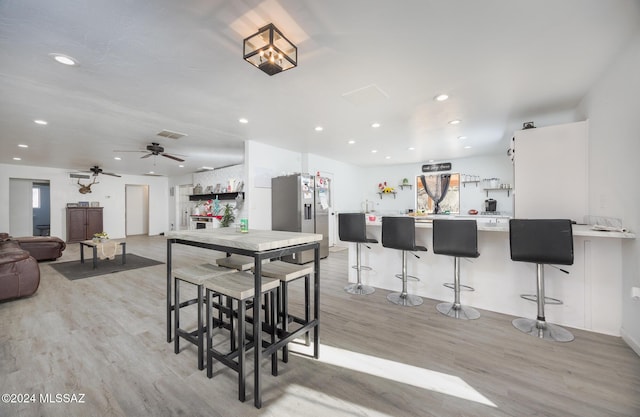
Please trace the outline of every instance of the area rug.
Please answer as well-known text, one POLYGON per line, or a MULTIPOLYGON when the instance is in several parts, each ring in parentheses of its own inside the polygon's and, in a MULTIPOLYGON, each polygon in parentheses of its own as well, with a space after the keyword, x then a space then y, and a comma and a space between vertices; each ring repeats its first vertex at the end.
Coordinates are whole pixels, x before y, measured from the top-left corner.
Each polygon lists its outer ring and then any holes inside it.
POLYGON ((98 260, 97 268, 93 270, 92 257, 85 258, 85 264, 80 263, 80 260, 58 263, 49 263, 50 266, 70 280, 74 280, 114 273, 163 264, 162 262, 132 254, 126 253, 126 263, 122 265, 122 255, 116 255, 115 259, 111 260, 106 259, 102 260, 98 260))

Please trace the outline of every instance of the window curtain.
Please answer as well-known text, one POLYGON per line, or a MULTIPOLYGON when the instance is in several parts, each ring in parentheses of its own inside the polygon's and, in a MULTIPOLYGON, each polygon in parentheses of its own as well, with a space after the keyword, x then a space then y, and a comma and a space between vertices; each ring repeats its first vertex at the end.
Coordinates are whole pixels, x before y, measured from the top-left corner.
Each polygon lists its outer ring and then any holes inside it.
POLYGON ((440 208, 439 204, 445 197, 448 191, 450 182, 451 174, 441 174, 439 175, 430 175, 426 178, 424 174, 420 176, 421 183, 427 194, 434 202, 434 214, 440 214, 440 208))

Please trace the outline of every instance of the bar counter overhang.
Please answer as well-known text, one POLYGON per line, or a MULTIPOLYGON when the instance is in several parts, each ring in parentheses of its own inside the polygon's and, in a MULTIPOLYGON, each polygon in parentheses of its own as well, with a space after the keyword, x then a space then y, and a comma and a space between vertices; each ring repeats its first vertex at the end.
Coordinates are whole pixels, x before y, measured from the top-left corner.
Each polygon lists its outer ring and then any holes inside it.
MULTIPOLYGON (((622 317, 622 247, 624 240, 636 238, 633 233, 593 231, 586 225, 574 225, 574 265, 562 267, 571 273, 566 274, 550 266, 545 266, 545 284, 547 296, 562 299, 563 305, 549 306, 546 311, 547 322, 616 336, 620 336, 622 317)), ((535 303, 520 298, 521 294, 536 294, 535 264, 511 261, 510 256, 508 224, 478 222, 478 246, 481 257, 461 262, 461 275, 465 284, 475 288, 474 292, 464 291, 461 295, 462 303, 477 308, 520 317, 535 317, 536 309, 535 303)), ((434 254, 432 250, 432 224, 428 222, 416 222, 416 244, 427 246, 428 252, 419 253, 420 259, 408 255, 407 272, 421 280, 408 282, 409 293, 441 301, 450 301, 453 296, 452 291, 441 284, 453 281, 453 261, 451 257, 434 254)), ((384 248, 380 243, 361 251, 362 264, 370 266, 374 270, 363 273, 362 280, 364 284, 396 292, 402 284, 395 276, 401 269, 401 251, 384 248)), ((379 217, 375 222, 367 221, 367 235, 381 242, 381 225, 379 217)), ((349 244, 349 265, 355 264, 355 244, 349 244)), ((349 281, 356 282, 356 271, 350 268, 349 281)))

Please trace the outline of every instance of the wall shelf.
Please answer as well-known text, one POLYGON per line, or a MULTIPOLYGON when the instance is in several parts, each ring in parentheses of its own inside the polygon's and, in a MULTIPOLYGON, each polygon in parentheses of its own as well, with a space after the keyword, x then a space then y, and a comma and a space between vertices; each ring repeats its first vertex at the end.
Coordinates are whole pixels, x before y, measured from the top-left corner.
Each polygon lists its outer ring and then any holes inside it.
POLYGON ((484 188, 484 190, 486 193, 487 198, 489 195, 489 191, 507 191, 507 196, 509 196, 512 189, 513 188, 484 188))
POLYGON ((215 200, 217 196, 217 200, 233 200, 240 196, 244 201, 244 192, 228 192, 224 193, 217 193, 199 194, 189 195, 189 201, 198 201, 215 200))
POLYGON ((479 180, 475 181, 477 180, 473 180, 469 181, 462 181, 463 187, 466 187, 467 182, 468 183, 477 185, 475 186, 477 187, 480 181, 479 180))
POLYGON ((405 187, 409 187, 407 188, 412 189, 412 184, 399 184, 398 187, 400 187, 403 191, 405 187))
POLYGON ((383 195, 393 195, 393 196, 395 200, 397 192, 393 191, 395 192, 386 193, 382 192, 378 192, 378 195, 379 193, 381 200, 383 195))

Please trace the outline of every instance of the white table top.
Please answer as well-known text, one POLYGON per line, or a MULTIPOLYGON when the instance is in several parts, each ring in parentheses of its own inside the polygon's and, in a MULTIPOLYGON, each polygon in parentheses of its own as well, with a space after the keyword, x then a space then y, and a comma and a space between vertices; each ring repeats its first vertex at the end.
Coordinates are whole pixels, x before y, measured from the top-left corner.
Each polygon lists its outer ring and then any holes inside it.
MULTIPOLYGON (((631 232, 603 231, 593 230, 591 225, 578 225, 574 224, 572 227, 574 236, 606 238, 612 238, 635 239, 635 234, 631 232)), ((508 223, 479 223, 477 225, 478 231, 502 232, 509 233, 509 227, 508 223)), ((433 226, 431 221, 424 222, 416 221, 416 228, 424 228, 431 229, 433 226)), ((367 220, 367 226, 381 226, 381 221, 377 221, 371 222, 367 220)))
POLYGON ((218 245, 233 248, 254 251, 258 252, 309 243, 317 242, 322 240, 322 234, 250 229, 248 233, 242 233, 233 228, 218 228, 216 229, 202 229, 187 231, 171 231, 166 233, 166 239, 180 239, 200 243, 218 245))

